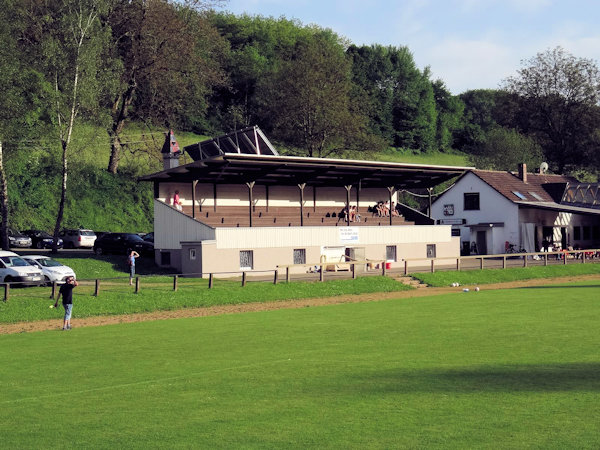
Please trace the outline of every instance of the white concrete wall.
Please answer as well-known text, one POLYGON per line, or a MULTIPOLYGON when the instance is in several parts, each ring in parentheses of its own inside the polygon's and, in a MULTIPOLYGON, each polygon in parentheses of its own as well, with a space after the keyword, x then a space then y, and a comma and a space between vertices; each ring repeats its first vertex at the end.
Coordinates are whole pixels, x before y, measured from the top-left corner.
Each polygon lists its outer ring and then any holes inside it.
POLYGON ((193 219, 182 212, 178 211, 159 200, 154 200, 154 234, 155 260, 156 264, 161 265, 161 251, 169 251, 171 254, 171 266, 181 270, 180 254, 182 241, 201 241, 215 239, 215 230, 193 219))
POLYGON ((451 242, 451 226, 415 226, 407 225, 403 226, 382 227, 378 226, 370 227, 366 226, 354 227, 285 227, 243 228, 216 228, 215 233, 218 248, 222 249, 251 247, 260 248, 328 246, 389 245, 393 244, 451 242), (344 233, 350 232, 353 240, 344 240, 344 233))
POLYGON ((466 225, 482 223, 503 222, 504 228, 496 228, 486 234, 487 240, 488 254, 504 253, 505 240, 518 245, 520 236, 519 221, 519 207, 511 202, 472 173, 468 173, 459 180, 456 185, 435 201, 432 206, 432 215, 436 220, 451 219, 466 219, 466 224, 460 226, 461 232, 461 241, 475 242, 476 238, 476 230, 471 233, 471 229, 466 225), (464 193, 476 193, 480 193, 480 210, 464 210, 464 193), (444 205, 454 204, 454 216, 444 216, 444 205))
MULTIPOLYGON (((326 262, 344 269, 349 268, 348 264, 339 260, 323 259, 323 255, 330 254, 331 247, 339 247, 339 255, 345 254, 345 247, 364 249, 364 259, 381 261, 386 259, 386 245, 397 245, 397 261, 390 264, 392 268, 404 267, 404 259, 410 259, 411 267, 428 266, 431 260, 427 258, 427 244, 436 243, 436 258, 457 257, 459 252, 459 242, 457 238, 452 238, 443 242, 406 242, 374 244, 343 244, 339 242, 335 245, 309 245, 309 243, 301 243, 297 245, 283 241, 279 242, 280 246, 256 246, 254 242, 248 241, 243 246, 237 247, 225 246, 219 248, 219 241, 188 242, 182 243, 181 260, 182 273, 202 274, 205 278, 210 272, 224 276, 238 276, 240 271, 240 250, 252 250, 254 266, 251 271, 273 271, 278 266, 294 265, 293 254, 295 248, 306 250, 306 264, 316 265, 326 262), (192 248, 196 257, 193 261, 190 257, 190 252, 192 248)), ((308 267, 296 266, 291 269, 291 273, 300 273, 308 271, 308 267)), ((439 265, 456 264, 442 261, 439 265)), ((366 266, 361 265, 361 270, 366 266)))

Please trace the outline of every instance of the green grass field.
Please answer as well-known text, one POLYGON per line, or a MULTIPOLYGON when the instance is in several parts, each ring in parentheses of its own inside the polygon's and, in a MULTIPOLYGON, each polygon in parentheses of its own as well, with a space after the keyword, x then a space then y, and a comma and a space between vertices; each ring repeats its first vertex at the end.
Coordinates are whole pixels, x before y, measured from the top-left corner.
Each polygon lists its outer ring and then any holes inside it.
POLYGON ((598 448, 600 444, 600 365, 598 324, 600 320, 599 281, 569 285, 462 293, 431 297, 120 325, 0 336, 0 440, 3 448, 450 448, 598 448))

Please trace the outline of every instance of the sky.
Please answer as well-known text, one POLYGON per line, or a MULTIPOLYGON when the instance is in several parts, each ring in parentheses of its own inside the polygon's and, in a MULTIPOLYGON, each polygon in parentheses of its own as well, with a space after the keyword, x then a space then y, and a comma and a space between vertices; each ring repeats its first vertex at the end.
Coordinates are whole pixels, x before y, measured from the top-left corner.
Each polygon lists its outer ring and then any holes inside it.
POLYGON ((329 28, 358 46, 376 44, 408 47, 420 69, 430 66, 433 79, 441 79, 455 96, 470 89, 495 89, 500 87, 503 80, 517 74, 518 69, 537 54, 559 46, 578 58, 593 59, 597 65, 600 58, 600 0, 333 0, 228 0, 220 9, 239 15, 244 13, 268 17, 296 19, 305 25, 314 24, 324 28, 329 28))

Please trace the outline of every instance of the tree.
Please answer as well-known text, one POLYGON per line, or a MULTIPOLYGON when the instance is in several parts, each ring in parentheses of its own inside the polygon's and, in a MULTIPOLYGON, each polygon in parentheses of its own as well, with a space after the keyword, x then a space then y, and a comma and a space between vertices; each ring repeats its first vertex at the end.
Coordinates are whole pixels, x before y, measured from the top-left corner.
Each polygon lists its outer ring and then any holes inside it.
POLYGON ((281 62, 289 59, 294 52, 298 41, 311 35, 314 31, 307 27, 302 27, 298 21, 278 18, 243 15, 239 16, 223 13, 214 13, 208 16, 212 23, 227 40, 230 47, 225 64, 225 69, 228 75, 228 83, 216 89, 211 99, 211 124, 214 129, 221 131, 228 131, 239 127, 257 124, 267 131, 271 131, 272 125, 267 103, 257 90, 265 91, 260 87, 262 79, 271 79, 280 66, 281 62))
POLYGON ((478 144, 469 158, 473 165, 480 169, 503 170, 515 170, 520 163, 525 163, 530 167, 538 167, 542 161, 543 156, 540 146, 531 137, 525 136, 512 129, 497 127, 488 132, 486 135, 485 141, 478 144))
POLYGON ((435 142, 437 115, 433 88, 429 79, 430 71, 426 68, 422 74, 413 63, 410 65, 406 65, 399 77, 394 99, 393 115, 395 135, 394 146, 425 152, 431 150, 435 147, 435 142))
MULTIPOLYGON (((207 107, 205 99, 213 86, 222 82, 223 78, 217 56, 224 51, 224 41, 216 31, 198 11, 163 0, 119 0, 106 21, 111 28, 113 41, 111 58, 119 62, 112 67, 117 79, 105 101, 110 110, 110 124, 107 131, 111 141, 111 149, 108 172, 116 173, 123 150, 121 135, 126 123, 132 116, 166 126, 171 126, 184 116, 192 127, 207 107)), ((195 7, 202 7, 210 2, 195 1, 195 7)))
POLYGON ((380 45, 360 46, 351 45, 346 52, 352 61, 352 67, 353 81, 356 87, 353 96, 360 99, 361 109, 369 117, 369 127, 372 132, 382 137, 391 145, 394 137, 393 109, 395 93, 398 85, 398 79, 401 66, 405 59, 413 60, 407 47, 396 48, 391 46, 385 47, 380 45))
POLYGON ((352 86, 350 75, 350 64, 336 36, 327 31, 317 30, 314 35, 299 41, 292 57, 281 63, 281 68, 263 84, 263 92, 267 92, 268 104, 273 119, 275 136, 301 149, 310 157, 323 157, 354 149, 369 150, 363 146, 368 140, 364 119, 357 111, 351 101, 350 94, 352 86))
POLYGON ((49 119, 60 145, 62 169, 60 197, 54 230, 53 251, 57 251, 58 235, 64 214, 68 176, 68 163, 72 137, 77 117, 82 113, 93 114, 97 109, 103 60, 102 55, 107 42, 108 31, 101 26, 100 17, 108 12, 108 4, 99 0, 56 0, 47 2, 23 1, 20 12, 25 24, 21 38, 23 54, 27 56, 29 64, 43 74, 47 83, 52 86, 52 95, 50 99, 51 114, 49 119))
POLYGON ((600 96, 600 72, 595 62, 584 58, 577 58, 558 47, 538 54, 533 58, 523 63, 523 67, 518 71, 516 76, 507 78, 504 83, 507 90, 520 96, 526 119, 521 125, 524 131, 534 135, 543 148, 545 155, 554 170, 561 174, 568 168, 580 167, 589 161, 590 141, 594 142, 594 136, 600 116, 599 104, 600 96))
POLYGON ((464 103, 457 97, 452 95, 441 80, 435 80, 432 84, 437 113, 436 140, 438 150, 443 151, 447 151, 451 149, 453 145, 453 133, 460 128, 464 110, 464 103))

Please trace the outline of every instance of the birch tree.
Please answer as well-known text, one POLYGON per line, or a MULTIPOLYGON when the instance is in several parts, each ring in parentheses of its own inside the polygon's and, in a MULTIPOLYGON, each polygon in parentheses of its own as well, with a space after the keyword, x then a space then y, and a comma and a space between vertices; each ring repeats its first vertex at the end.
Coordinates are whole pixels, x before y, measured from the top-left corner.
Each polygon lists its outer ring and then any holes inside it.
POLYGON ((24 52, 30 60, 30 64, 43 74, 47 82, 52 86, 51 115, 50 119, 59 148, 62 166, 60 196, 54 229, 53 253, 57 251, 58 236, 63 218, 68 184, 69 160, 71 154, 73 133, 78 118, 83 111, 89 116, 97 112, 98 93, 102 79, 103 52, 106 46, 109 29, 103 27, 99 18, 108 12, 108 1, 96 0, 50 0, 46 2, 38 2, 31 0, 22 2, 22 16, 26 21, 21 40, 24 52))

